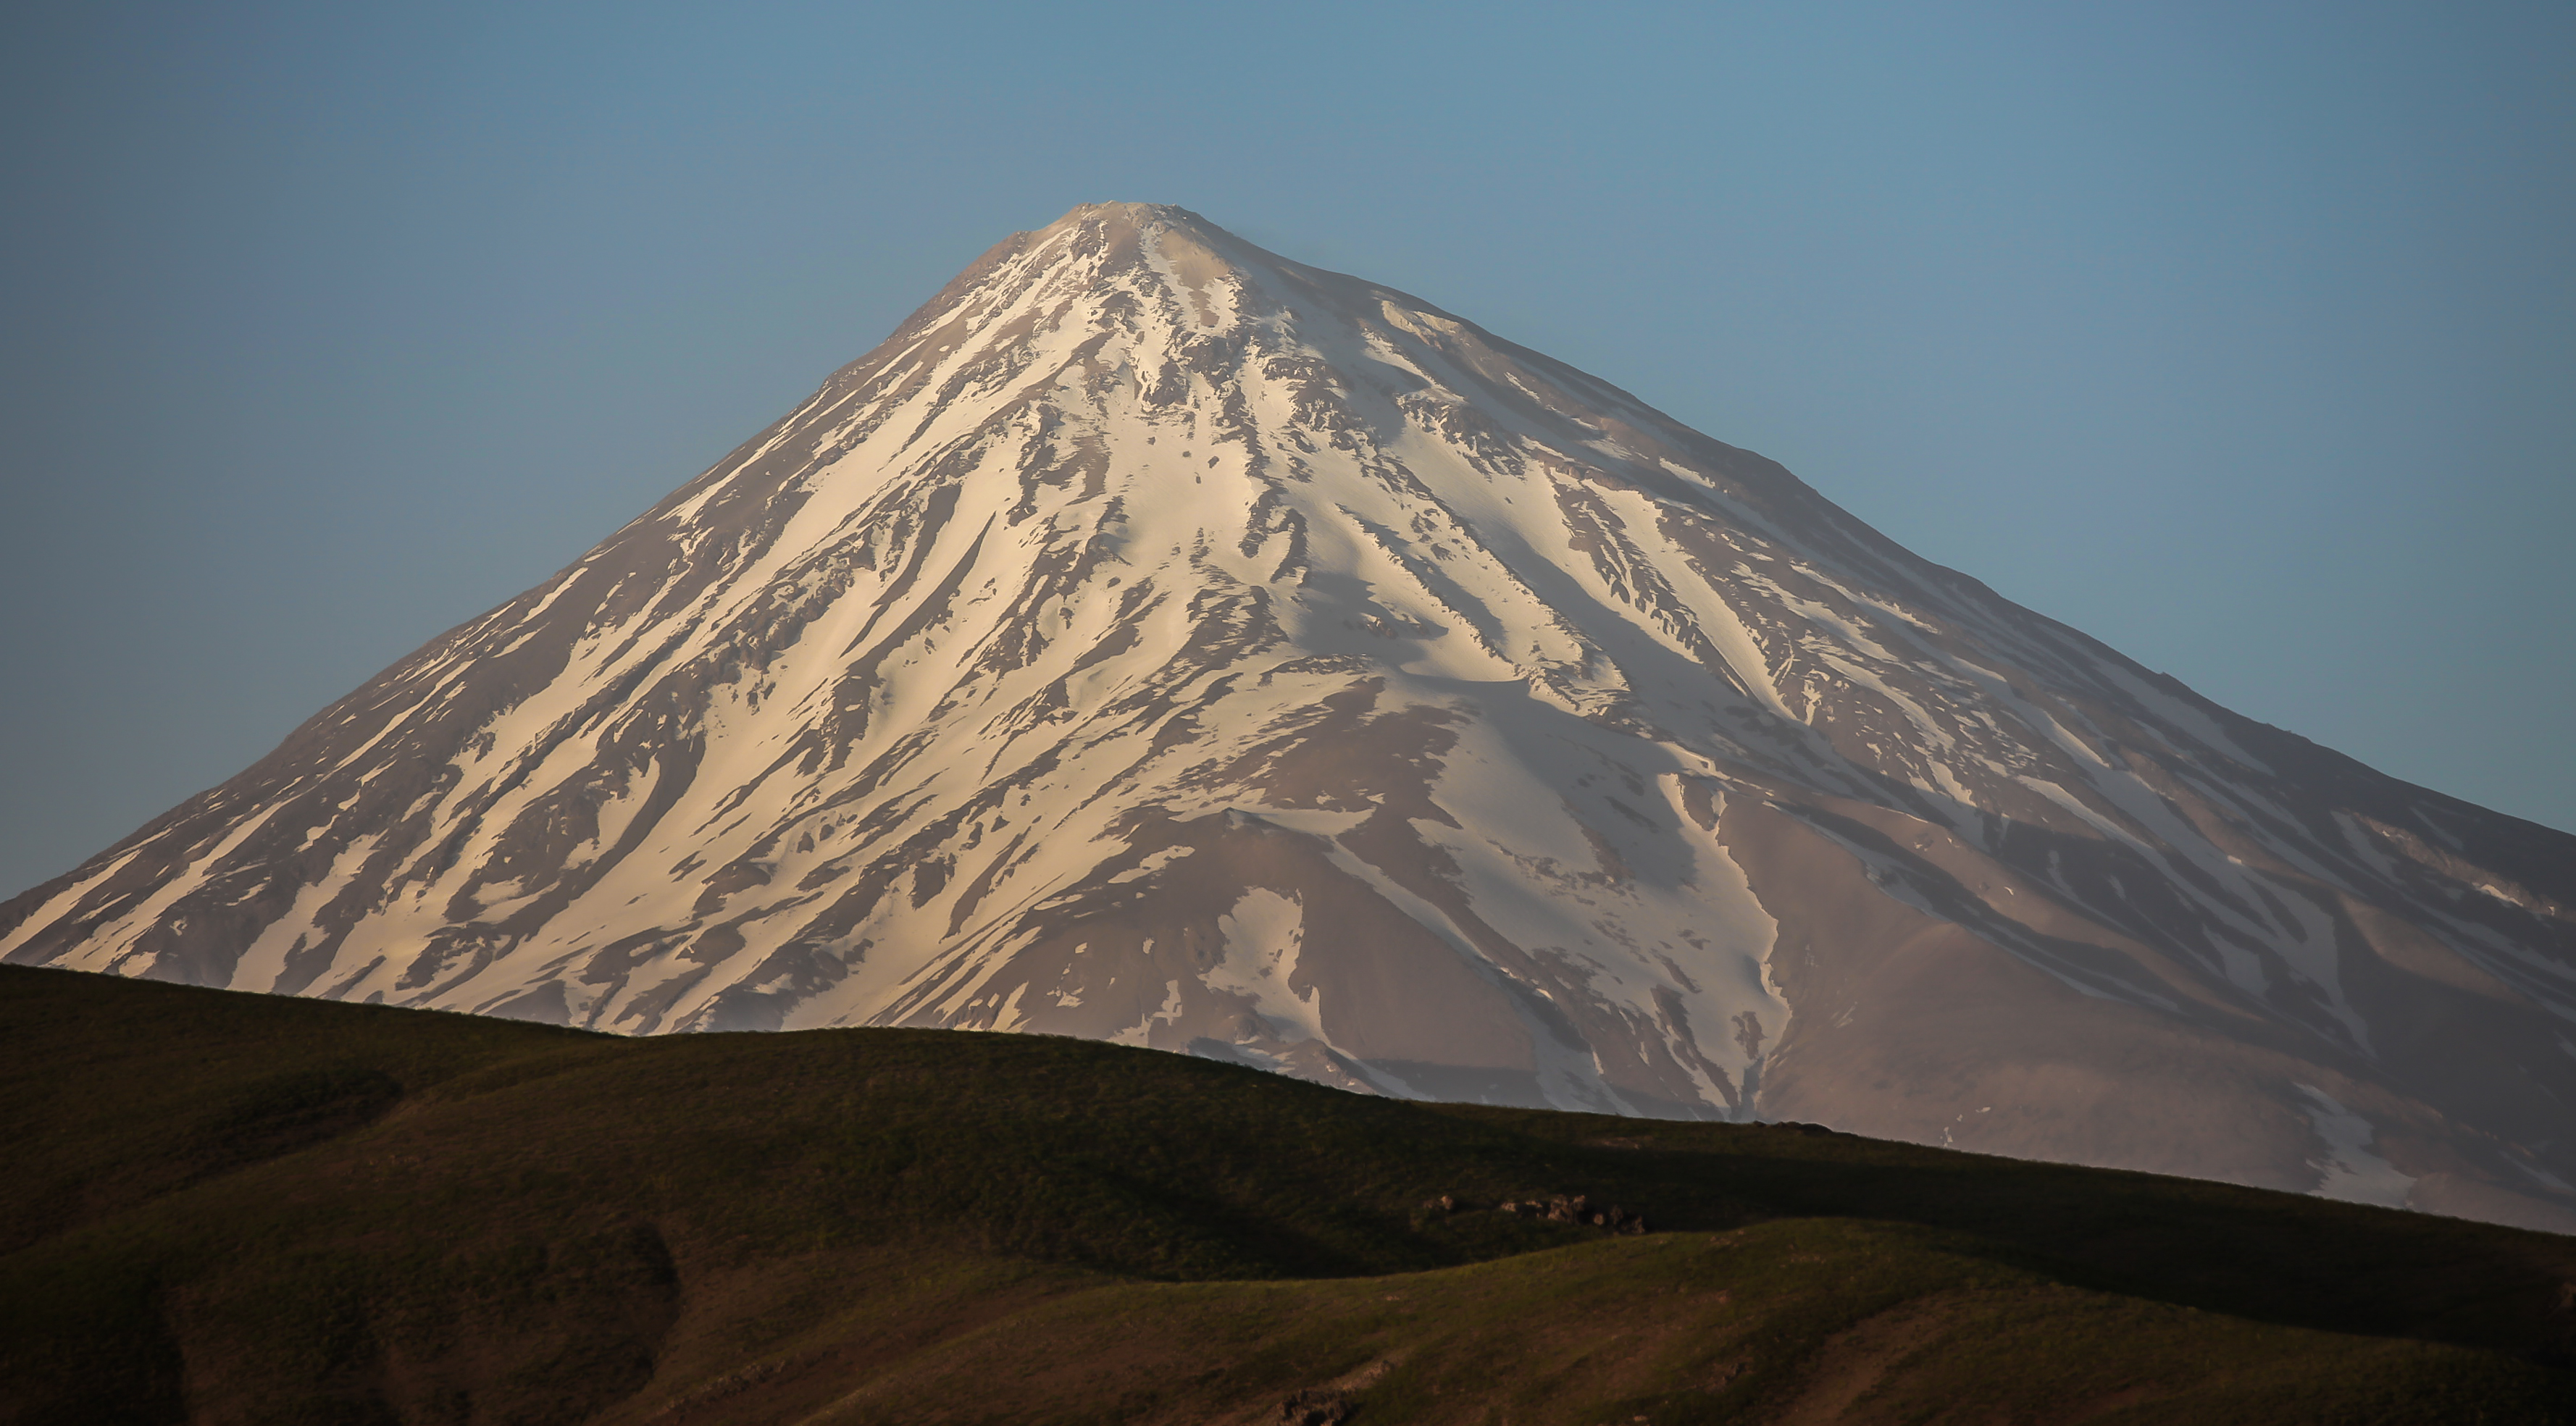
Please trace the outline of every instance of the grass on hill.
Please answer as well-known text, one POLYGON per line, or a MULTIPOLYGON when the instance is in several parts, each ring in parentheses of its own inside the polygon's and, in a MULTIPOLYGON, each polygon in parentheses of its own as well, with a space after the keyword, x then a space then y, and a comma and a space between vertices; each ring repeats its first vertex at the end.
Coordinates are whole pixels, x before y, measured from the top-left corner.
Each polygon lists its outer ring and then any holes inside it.
POLYGON ((2197 1182, 2023 1163, 1773 1126, 1695 1124, 1367 1099, 1208 1061, 1054 1038, 885 1030, 623 1039, 473 1017, 245 995, 44 970, 0 967, 0 1420, 19 1422, 429 1423, 1412 1422, 2576 1422, 2576 1239, 2197 1182), (1499 1212, 1493 1204, 1573 1192, 1643 1211, 1656 1231, 1639 1237, 1499 1212))

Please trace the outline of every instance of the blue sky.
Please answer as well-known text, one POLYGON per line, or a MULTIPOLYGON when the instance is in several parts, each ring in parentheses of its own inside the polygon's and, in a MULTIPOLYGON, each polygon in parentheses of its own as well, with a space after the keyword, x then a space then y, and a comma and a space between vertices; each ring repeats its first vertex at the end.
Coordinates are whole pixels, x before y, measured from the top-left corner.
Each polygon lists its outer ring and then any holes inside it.
POLYGON ((1096 199, 1178 202, 1289 256, 1389 282, 1615 382, 1717 437, 1770 454, 1885 533, 2232 705, 2422 784, 2562 828, 2576 828, 2576 558, 2576 6, 2484 4, 1162 6, 134 5, 13 5, 0 20, 0 498, 0 896, 50 876, 265 753, 301 719, 427 639, 536 582, 780 413, 1000 237, 1096 199))

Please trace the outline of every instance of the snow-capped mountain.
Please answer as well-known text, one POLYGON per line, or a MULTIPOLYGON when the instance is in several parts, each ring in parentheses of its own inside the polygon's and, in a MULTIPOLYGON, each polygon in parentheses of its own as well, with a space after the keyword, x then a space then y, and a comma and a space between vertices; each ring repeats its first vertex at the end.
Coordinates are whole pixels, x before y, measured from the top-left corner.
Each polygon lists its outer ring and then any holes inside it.
POLYGON ((2576 839, 2414 787, 2246 718, 1892 544, 1767 460, 1692 432, 1619 391, 1401 293, 1275 257, 1180 209, 1106 204, 1006 240, 788 416, 538 588, 442 637, 314 718, 260 763, 0 911, 6 959, 249 989, 520 1016, 633 1033, 901 1024, 1074 1034, 1232 1058, 1358 1090, 1659 1115, 1781 1118, 2029 1157, 2125 1165, 2576 1229, 2576 839))

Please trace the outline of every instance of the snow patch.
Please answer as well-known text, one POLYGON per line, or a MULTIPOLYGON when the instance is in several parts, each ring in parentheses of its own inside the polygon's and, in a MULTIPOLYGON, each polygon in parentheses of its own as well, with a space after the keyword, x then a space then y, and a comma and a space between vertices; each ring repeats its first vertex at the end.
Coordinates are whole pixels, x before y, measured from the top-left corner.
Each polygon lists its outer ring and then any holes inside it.
POLYGON ((2321 1175, 2314 1193, 2331 1199, 2387 1207, 2405 1207, 2415 1178, 2404 1174, 2371 1150, 2376 1131, 2369 1118, 2350 1110, 2318 1088, 2304 1084, 2293 1085, 2310 1102, 2306 1113, 2312 1128, 2326 1150, 2322 1158, 2309 1160, 2321 1175))

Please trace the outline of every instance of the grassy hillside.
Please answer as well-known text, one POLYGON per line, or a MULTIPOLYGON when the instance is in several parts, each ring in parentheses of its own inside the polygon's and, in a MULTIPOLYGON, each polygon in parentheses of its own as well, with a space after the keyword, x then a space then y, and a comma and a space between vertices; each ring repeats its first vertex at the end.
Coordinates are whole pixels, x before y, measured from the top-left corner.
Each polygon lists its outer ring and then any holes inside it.
POLYGON ((1699 1125, 1369 1100, 1216 1063, 1074 1041, 934 1032, 845 1031, 628 1040, 487 1020, 0 968, 0 1420, 36 1422, 1343 1422, 2536 1422, 2576 1418, 2576 1239, 2149 1176, 2031 1165, 1772 1126, 1699 1125), (1646 1214, 1644 1236, 1502 1212, 1493 1205, 1577 1193, 1646 1214))

